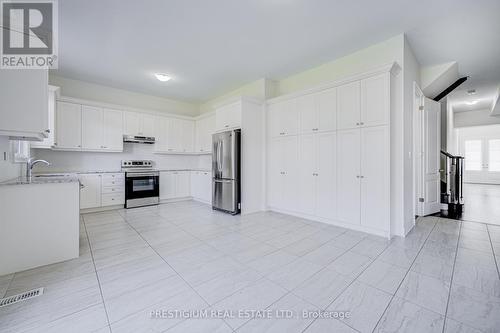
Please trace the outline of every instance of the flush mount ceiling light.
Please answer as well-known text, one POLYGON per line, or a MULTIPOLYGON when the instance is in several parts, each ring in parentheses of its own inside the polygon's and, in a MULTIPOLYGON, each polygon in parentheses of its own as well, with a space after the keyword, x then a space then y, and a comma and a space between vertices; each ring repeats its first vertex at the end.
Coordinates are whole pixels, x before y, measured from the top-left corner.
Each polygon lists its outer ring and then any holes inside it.
POLYGON ((166 82, 170 80, 171 80, 171 76, 167 75, 169 74, 160 73, 156 73, 154 74, 157 79, 162 82, 166 82))
POLYGON ((475 101, 465 102, 467 105, 474 105, 478 103, 478 100, 473 100, 475 101))

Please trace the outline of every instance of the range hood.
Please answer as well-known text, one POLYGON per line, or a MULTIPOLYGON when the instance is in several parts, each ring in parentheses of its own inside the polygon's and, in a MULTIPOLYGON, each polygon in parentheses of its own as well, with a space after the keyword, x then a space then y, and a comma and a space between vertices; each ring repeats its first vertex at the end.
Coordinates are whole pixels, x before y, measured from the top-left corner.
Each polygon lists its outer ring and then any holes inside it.
POLYGON ((128 135, 124 135, 123 138, 123 142, 132 143, 152 144, 156 143, 155 142, 155 137, 136 136, 128 135))

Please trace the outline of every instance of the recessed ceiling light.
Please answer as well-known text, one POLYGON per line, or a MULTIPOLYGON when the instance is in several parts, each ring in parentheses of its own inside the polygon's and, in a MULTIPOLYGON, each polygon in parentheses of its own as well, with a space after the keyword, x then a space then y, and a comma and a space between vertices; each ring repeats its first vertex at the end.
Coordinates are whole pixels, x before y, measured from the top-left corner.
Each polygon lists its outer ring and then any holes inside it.
POLYGON ((155 73, 155 77, 160 81, 165 82, 171 80, 171 76, 167 75, 168 74, 159 73, 155 73))
POLYGON ((478 103, 478 100, 473 100, 475 101, 466 102, 467 105, 474 105, 478 103))

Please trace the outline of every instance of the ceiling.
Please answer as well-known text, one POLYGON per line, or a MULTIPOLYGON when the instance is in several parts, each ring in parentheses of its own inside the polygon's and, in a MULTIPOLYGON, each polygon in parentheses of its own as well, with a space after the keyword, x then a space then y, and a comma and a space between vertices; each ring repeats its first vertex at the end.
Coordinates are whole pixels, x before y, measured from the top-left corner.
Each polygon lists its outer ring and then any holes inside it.
POLYGON ((495 84, 489 85, 478 85, 473 89, 477 92, 472 95, 468 94, 468 89, 461 87, 448 95, 448 102, 453 108, 453 112, 458 112, 489 109, 491 111, 493 105, 498 97, 500 86, 495 84), (470 103, 474 102, 474 104, 470 103))
POLYGON ((59 68, 54 74, 66 77, 159 96, 195 102, 204 101, 230 90, 263 77, 279 79, 326 62, 405 32, 420 62, 424 65, 432 65, 455 60, 459 63, 461 74, 473 76, 470 84, 500 82, 500 18, 500 1, 496 0, 423 0, 419 1, 397 0, 249 0, 245 1, 223 0, 145 0, 65 0, 59 2, 59 68), (166 83, 158 81, 152 76, 156 71, 171 74, 174 78, 166 83))

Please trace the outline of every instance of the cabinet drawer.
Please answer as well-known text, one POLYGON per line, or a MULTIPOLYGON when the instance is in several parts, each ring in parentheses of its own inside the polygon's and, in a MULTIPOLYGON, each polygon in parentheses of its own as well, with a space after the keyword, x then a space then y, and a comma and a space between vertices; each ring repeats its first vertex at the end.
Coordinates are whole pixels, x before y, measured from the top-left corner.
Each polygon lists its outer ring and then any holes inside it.
POLYGON ((108 178, 103 177, 102 182, 102 186, 105 187, 124 186, 124 179, 120 179, 108 178))
POLYGON ((110 180, 124 180, 124 173, 103 173, 102 176, 103 180, 109 179, 110 180))
POLYGON ((123 187, 125 186, 103 186, 102 189, 102 194, 119 193, 124 193, 125 188, 123 187))
POLYGON ((109 193, 107 194, 102 194, 102 206, 104 206, 119 205, 124 204, 124 193, 109 193))

